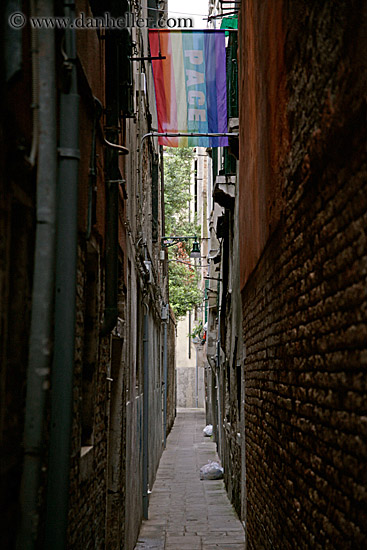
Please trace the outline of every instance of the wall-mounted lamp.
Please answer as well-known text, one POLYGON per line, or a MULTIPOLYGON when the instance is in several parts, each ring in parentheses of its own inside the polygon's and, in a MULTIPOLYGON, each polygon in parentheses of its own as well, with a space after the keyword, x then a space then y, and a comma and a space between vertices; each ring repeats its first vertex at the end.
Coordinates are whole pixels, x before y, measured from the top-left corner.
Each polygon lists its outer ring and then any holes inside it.
POLYGON ((172 246, 181 242, 187 241, 194 238, 193 248, 190 254, 190 258, 200 258, 201 255, 199 243, 196 236, 166 236, 161 238, 161 245, 162 249, 172 246))
POLYGON ((194 241, 192 250, 190 254, 190 258, 200 258, 201 254, 199 246, 199 243, 196 241, 194 241))

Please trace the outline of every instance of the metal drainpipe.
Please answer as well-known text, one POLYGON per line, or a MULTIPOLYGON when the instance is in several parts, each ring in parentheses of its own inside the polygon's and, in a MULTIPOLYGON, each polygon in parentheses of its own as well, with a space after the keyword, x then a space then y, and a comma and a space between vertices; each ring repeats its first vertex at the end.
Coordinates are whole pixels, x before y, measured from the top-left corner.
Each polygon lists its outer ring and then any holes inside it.
MULTIPOLYGON (((66 64, 70 77, 68 90, 60 93, 60 127, 59 150, 57 241, 56 254, 55 336, 55 344, 51 383, 51 409, 50 438, 46 511, 45 548, 55 550, 65 550, 67 545, 68 502, 69 490, 72 414, 73 410, 73 386, 75 327, 76 272, 77 260, 77 214, 79 153, 78 144, 79 126, 78 122, 79 106, 79 96, 77 92, 76 47, 75 29, 69 28, 65 30, 64 50, 67 57, 66 64)), ((64 13, 66 17, 73 19, 75 15, 75 2, 64 0, 64 13)))
MULTIPOLYGON (((32 122, 33 132, 32 139, 32 143, 29 156, 27 160, 32 167, 35 166, 37 157, 39 133, 38 128, 38 96, 39 92, 38 87, 39 78, 38 69, 38 37, 37 39, 38 29, 31 28, 32 68, 32 122)), ((35 14, 35 0, 30 0, 30 8, 32 16, 35 14)))
MULTIPOLYGON (((161 145, 159 146, 160 156, 160 161, 161 183, 161 235, 165 235, 165 200, 164 177, 164 153, 163 146, 161 145)), ((167 255, 167 251, 164 257, 165 257, 162 270, 163 274, 163 280, 165 280, 167 276, 168 272, 167 255)), ((166 292, 165 298, 168 297, 168 292, 166 292)), ((167 288, 168 290, 168 283, 167 288)))
POLYGON ((167 331, 169 320, 169 312, 168 314, 168 320, 164 322, 164 353, 163 360, 164 382, 164 417, 163 421, 164 431, 164 448, 166 448, 166 443, 167 421, 167 331))
MULTIPOLYGON (((221 308, 219 305, 218 318, 218 324, 217 343, 216 364, 216 368, 215 372, 217 387, 217 394, 218 412, 217 410, 218 418, 218 453, 221 458, 222 452, 222 421, 221 414, 222 416, 221 405, 221 388, 220 381, 221 383, 220 372, 221 364, 220 360, 221 346, 220 323, 221 325, 221 308)), ((220 283, 218 280, 218 295, 219 293, 219 287, 220 283)))
MULTIPOLYGON (((168 351, 167 346, 167 336, 169 320, 169 313, 168 304, 166 304, 168 311, 168 319, 164 323, 164 351, 163 360, 164 382, 164 411, 163 419, 164 441, 164 449, 166 448, 167 430, 167 355, 168 351)), ((162 221, 161 226, 162 230, 162 234, 165 235, 165 211, 164 194, 165 196, 164 187, 164 153, 163 146, 159 146, 160 161, 161 175, 161 217, 162 221)), ((167 264, 165 262, 165 266, 163 274, 165 277, 167 264)))
POLYGON ((164 150, 162 145, 160 145, 159 148, 160 156, 161 178, 161 218, 162 220, 161 225, 162 235, 165 235, 165 204, 164 177, 164 150))
POLYGON ((191 325, 192 327, 191 319, 192 319, 191 315, 192 315, 190 310, 189 313, 189 317, 188 321, 189 325, 189 329, 188 346, 188 358, 191 359, 191 339, 192 341, 191 334, 191 325))
POLYGON ((148 445, 149 423, 149 345, 149 329, 148 306, 144 302, 144 306, 146 309, 146 313, 144 314, 143 329, 143 368, 144 372, 143 393, 143 518, 148 520, 149 493, 148 495, 149 483, 149 452, 148 445))
MULTIPOLYGON (((38 507, 40 476, 44 439, 43 434, 45 402, 51 363, 53 311, 56 209, 57 156, 56 141, 56 97, 54 35, 54 30, 38 29, 39 60, 39 75, 37 85, 39 90, 38 101, 39 108, 38 119, 39 138, 38 143, 37 189, 36 232, 31 320, 27 376, 27 389, 25 410, 24 459, 20 498, 21 502, 21 521, 17 545, 17 549, 26 550, 36 548, 37 543, 39 511, 38 507)), ((43 16, 53 16, 52 2, 45 0, 37 2, 37 13, 43 16)))
POLYGON ((196 356, 195 375, 195 394, 196 404, 196 408, 198 408, 198 346, 196 343, 195 348, 196 356))

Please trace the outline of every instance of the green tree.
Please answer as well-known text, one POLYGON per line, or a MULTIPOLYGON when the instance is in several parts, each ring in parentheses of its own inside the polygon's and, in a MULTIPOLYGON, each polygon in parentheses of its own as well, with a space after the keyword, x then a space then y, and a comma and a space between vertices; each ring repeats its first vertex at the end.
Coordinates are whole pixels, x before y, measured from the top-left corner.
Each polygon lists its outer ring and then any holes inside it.
MULTIPOLYGON (((165 235, 183 236, 188 235, 201 235, 200 227, 197 222, 196 216, 191 215, 189 220, 189 202, 191 198, 190 188, 193 154, 192 148, 166 148, 164 159, 165 183, 165 235)), ((202 292, 199 288, 199 275, 196 270, 191 264, 189 255, 193 242, 183 242, 169 248, 169 286, 170 304, 177 318, 182 317, 188 312, 202 303, 202 292)))
POLYGON ((182 263, 174 261, 169 263, 169 286, 170 304, 177 318, 184 317, 186 313, 201 304, 202 300, 202 292, 198 287, 199 277, 196 269, 182 263))

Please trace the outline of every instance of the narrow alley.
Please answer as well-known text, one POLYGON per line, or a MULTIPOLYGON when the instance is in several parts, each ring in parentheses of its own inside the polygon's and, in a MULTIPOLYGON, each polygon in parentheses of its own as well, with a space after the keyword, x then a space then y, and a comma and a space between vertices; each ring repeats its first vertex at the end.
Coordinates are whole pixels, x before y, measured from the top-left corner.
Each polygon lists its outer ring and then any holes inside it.
POLYGON ((0 9, 0 317, 0 550, 367 550, 367 101, 367 3, 363 0, 88 0, 1 0, 0 9), (201 479, 201 468, 215 461, 222 480, 201 479))
POLYGON ((156 479, 150 496, 149 511, 149 519, 143 522, 138 541, 135 550, 212 550, 216 549, 227 550, 243 549, 245 539, 243 527, 227 497, 223 480, 200 480, 200 468, 208 462, 218 460, 213 439, 203 435, 205 420, 204 409, 178 409, 177 419, 167 440, 167 447, 162 456, 156 479))

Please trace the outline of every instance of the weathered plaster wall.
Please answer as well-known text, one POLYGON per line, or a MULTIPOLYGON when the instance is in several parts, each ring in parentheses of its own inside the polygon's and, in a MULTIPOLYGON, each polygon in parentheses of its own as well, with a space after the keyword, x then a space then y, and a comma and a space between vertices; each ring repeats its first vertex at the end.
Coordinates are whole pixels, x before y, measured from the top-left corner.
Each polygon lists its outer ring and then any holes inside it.
POLYGON ((240 139, 240 164, 241 174, 239 218, 241 235, 246 238, 246 247, 241 247, 241 288, 242 288, 259 259, 269 237, 279 221, 284 204, 283 185, 284 176, 283 165, 289 150, 289 123, 287 117, 287 92, 286 70, 284 65, 286 28, 283 13, 283 2, 253 2, 249 0, 243 3, 240 34, 242 38, 239 83, 240 139))
MULTIPOLYGON (((185 318, 179 321, 177 325, 176 352, 177 394, 177 407, 189 408, 196 407, 196 364, 198 364, 198 407, 204 407, 205 398, 203 356, 200 348, 198 351, 198 359, 196 359, 196 352, 195 345, 191 342, 190 351, 191 349, 191 357, 189 357, 189 352, 188 348, 189 344, 189 314, 185 318)), ((193 330, 194 323, 192 322, 191 330, 193 330)))

